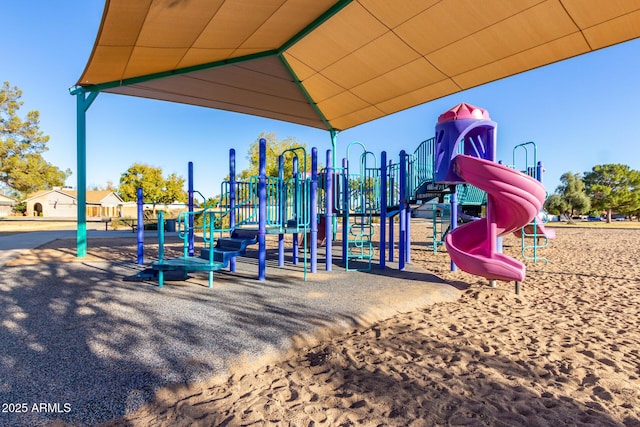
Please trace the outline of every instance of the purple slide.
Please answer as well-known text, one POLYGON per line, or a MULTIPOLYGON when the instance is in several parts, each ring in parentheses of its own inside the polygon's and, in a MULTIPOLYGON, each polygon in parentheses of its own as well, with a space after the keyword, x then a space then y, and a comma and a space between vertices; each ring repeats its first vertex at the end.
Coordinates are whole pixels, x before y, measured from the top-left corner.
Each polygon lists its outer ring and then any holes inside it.
POLYGON ((518 171, 491 161, 460 154, 453 159, 458 175, 467 182, 488 193, 487 217, 461 226, 455 229, 446 236, 445 244, 453 262, 463 271, 492 280, 511 281, 523 281, 525 277, 525 265, 519 261, 500 253, 496 252, 496 237, 514 232, 530 222, 538 214, 545 200, 545 188, 540 182, 518 171))

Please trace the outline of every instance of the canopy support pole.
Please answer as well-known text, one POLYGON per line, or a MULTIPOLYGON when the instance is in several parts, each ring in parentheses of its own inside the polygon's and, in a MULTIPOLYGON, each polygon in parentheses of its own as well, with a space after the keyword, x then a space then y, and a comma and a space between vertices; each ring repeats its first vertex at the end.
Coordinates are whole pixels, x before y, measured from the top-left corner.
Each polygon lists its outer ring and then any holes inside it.
POLYGON ((86 206, 86 113, 89 108, 99 93, 100 92, 87 92, 81 88, 77 88, 70 93, 76 95, 77 103, 77 204, 77 257, 82 258, 86 256, 87 252, 86 206))

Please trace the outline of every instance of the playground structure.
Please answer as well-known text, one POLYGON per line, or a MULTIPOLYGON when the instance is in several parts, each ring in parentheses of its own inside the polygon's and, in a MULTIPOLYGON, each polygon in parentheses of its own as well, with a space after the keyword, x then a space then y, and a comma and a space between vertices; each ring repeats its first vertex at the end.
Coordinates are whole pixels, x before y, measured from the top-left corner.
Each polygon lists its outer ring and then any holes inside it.
POLYGON ((526 268, 523 263, 501 253, 497 245, 499 237, 516 231, 530 223, 539 213, 546 197, 546 192, 541 182, 512 168, 495 162, 497 125, 491 121, 487 111, 467 104, 461 104, 439 116, 436 133, 439 138, 436 165, 436 182, 450 184, 469 183, 486 192, 487 196, 486 217, 457 227, 455 192, 451 198, 451 232, 444 238, 452 263, 452 270, 458 267, 464 271, 490 280, 515 281, 517 294, 520 290, 520 283, 525 277, 526 268))
MULTIPOLYGON (((311 246, 311 271, 316 272, 317 248, 317 222, 309 219, 317 217, 317 149, 312 150, 311 172, 308 172, 306 151, 301 148, 287 150, 279 156, 279 177, 266 177, 266 140, 260 139, 259 144, 259 175, 252 177, 247 181, 237 181, 235 170, 235 150, 230 150, 229 163, 230 179, 222 183, 221 200, 216 206, 205 206, 199 211, 191 209, 178 217, 178 235, 183 241, 183 256, 166 260, 162 249, 164 229, 159 226, 159 242, 161 246, 159 260, 151 266, 158 274, 158 285, 163 286, 164 271, 179 270, 185 274, 189 271, 208 271, 209 287, 213 287, 213 272, 228 267, 234 272, 236 267, 236 257, 244 255, 248 246, 258 243, 258 280, 266 280, 266 234, 278 234, 279 266, 284 266, 284 234, 293 234, 293 263, 298 264, 299 236, 302 236, 304 275, 305 281, 307 272, 307 249, 311 246), (203 246, 198 254, 192 249, 196 230, 203 234, 203 246), (285 156, 289 153, 292 158, 291 177, 284 177, 285 156), (196 225, 195 217, 202 217, 202 226, 196 225), (311 245, 306 244, 309 233, 311 245)), ((164 222, 159 218, 159 225, 164 222)))
MULTIPOLYGON (((164 250, 152 268, 158 272, 158 283, 162 287, 164 271, 208 271, 210 288, 213 283, 213 272, 227 267, 234 272, 236 257, 244 255, 247 247, 258 243, 258 280, 266 279, 266 235, 278 234, 278 267, 285 265, 285 235, 291 235, 292 247, 291 263, 299 264, 301 245, 305 281, 309 262, 311 274, 317 272, 319 235, 325 246, 325 269, 330 272, 333 262, 333 240, 340 223, 342 232, 342 264, 347 271, 370 271, 377 248, 380 269, 385 269, 387 261, 392 262, 398 248, 398 267, 401 271, 410 260, 410 222, 412 205, 438 199, 437 208, 448 212, 449 226, 440 236, 451 257, 453 271, 456 267, 489 280, 516 281, 516 291, 525 275, 525 265, 504 255, 498 249, 497 238, 505 234, 519 231, 524 238, 533 237, 534 261, 537 255, 538 237, 550 235, 536 219, 546 195, 541 183, 528 175, 495 162, 496 140, 496 124, 489 119, 487 112, 467 104, 460 105, 440 116, 436 131, 436 137, 423 141, 411 155, 401 150, 398 161, 388 160, 386 152, 381 153, 379 159, 360 142, 349 143, 340 167, 333 168, 333 151, 327 150, 326 167, 318 171, 317 148, 312 148, 310 168, 304 148, 293 148, 280 154, 277 178, 266 176, 266 140, 259 141, 259 175, 244 181, 237 181, 235 167, 235 151, 230 149, 229 180, 222 184, 219 204, 183 213, 178 219, 178 232, 184 243, 184 255, 178 258, 164 259, 164 250), (196 229, 203 234, 203 247, 198 254, 193 252, 193 236, 196 229), (473 216, 464 212, 459 206, 471 203, 478 208, 473 216), (486 204, 486 218, 477 217, 481 204, 486 204), (379 229, 379 247, 374 248, 375 227, 379 229), (202 217, 202 227, 194 226, 196 216, 202 217), (291 161, 290 175, 285 176, 285 164, 291 161), (457 227, 460 218, 469 223, 457 227), (394 236, 397 222, 399 236, 394 236), (527 230, 533 224, 533 234, 527 230)), ((159 242, 163 242, 162 230, 159 226, 159 242)))
MULTIPOLYGON (((540 250, 547 247, 550 239, 555 238, 555 232, 544 227, 548 220, 548 214, 543 209, 529 223, 514 232, 515 236, 521 239, 521 252, 523 258, 535 262, 541 261, 548 263, 547 259, 540 255, 540 250)), ((428 245, 436 253, 439 247, 444 246, 446 236, 451 229, 450 195, 446 194, 442 200, 432 200, 421 206, 422 210, 428 209, 432 223, 432 231, 428 245)), ((487 203, 487 193, 474 186, 466 183, 456 185, 456 191, 458 204, 457 211, 458 223, 462 224, 479 219, 487 203)), ((535 142, 532 141, 516 145, 513 149, 512 163, 507 166, 522 172, 541 182, 544 169, 541 162, 537 160, 537 148, 535 142), (519 167, 518 153, 524 153, 524 167, 519 167)))

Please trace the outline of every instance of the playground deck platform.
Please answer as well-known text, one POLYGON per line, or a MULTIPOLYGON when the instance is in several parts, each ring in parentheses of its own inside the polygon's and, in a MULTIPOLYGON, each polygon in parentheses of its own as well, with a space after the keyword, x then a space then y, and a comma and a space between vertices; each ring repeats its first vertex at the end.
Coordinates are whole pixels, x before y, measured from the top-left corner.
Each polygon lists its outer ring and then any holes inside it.
MULTIPOLYGON (((95 425, 135 410, 152 399, 157 389, 175 384, 205 380, 224 373, 240 362, 277 357, 293 347, 304 346, 324 336, 352 330, 388 317, 436 302, 457 299, 459 291, 428 272, 408 266, 406 271, 397 271, 395 263, 382 272, 375 264, 371 272, 347 272, 335 263, 331 272, 323 271, 324 248, 320 248, 318 273, 308 275, 307 282, 303 282, 302 266, 291 265, 288 253, 285 267, 277 268, 277 249, 268 249, 267 281, 257 281, 257 251, 252 247, 238 260, 236 273, 217 271, 212 289, 207 288, 207 273, 190 273, 186 281, 175 280, 167 273, 164 288, 158 288, 155 281, 127 281, 154 261, 154 233, 145 233, 147 265, 135 265, 135 237, 128 231, 89 232, 89 251, 86 260, 74 259, 75 231, 48 232, 38 238, 37 233, 0 237, 0 249, 19 250, 18 258, 6 261, 0 281, 4 298, 0 307, 20 328, 12 333, 7 328, 0 335, 0 342, 5 360, 13 360, 12 365, 0 365, 0 375, 3 379, 3 398, 8 402, 62 402, 71 404, 70 412, 14 414, 1 420, 7 424, 40 425, 57 418, 75 425, 95 425), (22 241, 29 247, 15 248, 22 241), (29 249, 44 244, 40 249, 29 249)), ((334 260, 338 259, 339 246, 334 246, 334 260)), ((169 234, 168 241, 179 239, 169 234)))

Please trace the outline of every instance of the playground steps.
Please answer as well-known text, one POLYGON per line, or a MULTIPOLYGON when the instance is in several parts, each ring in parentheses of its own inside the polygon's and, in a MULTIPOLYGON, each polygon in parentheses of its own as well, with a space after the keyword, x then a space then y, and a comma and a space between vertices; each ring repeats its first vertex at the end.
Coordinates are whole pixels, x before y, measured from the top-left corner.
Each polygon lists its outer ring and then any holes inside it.
MULTIPOLYGON (((245 229, 234 229, 230 238, 220 238, 216 239, 216 244, 213 250, 213 258, 215 262, 223 263, 223 267, 228 266, 229 260, 235 257, 244 255, 246 251, 247 246, 252 245, 257 243, 257 231, 245 229)), ((208 260, 210 256, 210 248, 202 248, 200 258, 208 260)))
POLYGON ((425 181, 416 188, 413 196, 415 200, 422 201, 430 200, 436 198, 441 199, 446 194, 450 194, 451 190, 449 185, 441 184, 436 184, 432 181, 425 181))

